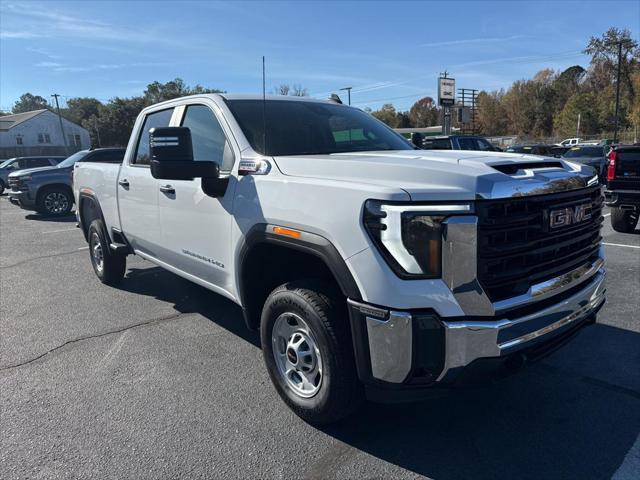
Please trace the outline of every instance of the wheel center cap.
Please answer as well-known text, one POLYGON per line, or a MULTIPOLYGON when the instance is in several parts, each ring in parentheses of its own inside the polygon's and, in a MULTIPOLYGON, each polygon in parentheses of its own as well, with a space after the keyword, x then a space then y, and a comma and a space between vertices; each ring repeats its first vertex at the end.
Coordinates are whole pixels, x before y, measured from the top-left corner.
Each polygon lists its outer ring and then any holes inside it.
POLYGON ((288 348, 287 351, 287 358, 291 364, 296 365, 298 360, 298 358, 297 354, 293 348, 288 348))

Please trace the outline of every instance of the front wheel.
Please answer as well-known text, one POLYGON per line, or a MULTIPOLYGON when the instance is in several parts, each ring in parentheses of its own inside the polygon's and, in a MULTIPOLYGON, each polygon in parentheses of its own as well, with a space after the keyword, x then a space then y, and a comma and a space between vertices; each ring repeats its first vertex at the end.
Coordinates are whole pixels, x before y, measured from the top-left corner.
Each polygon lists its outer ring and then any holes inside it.
POLYGON ((126 269, 126 256, 111 251, 108 240, 106 236, 102 220, 96 219, 90 225, 88 233, 90 258, 95 273, 102 283, 109 285, 114 285, 118 283, 123 279, 126 269))
POLYGON ((0 195, 2 195, 3 194, 5 189, 5 185, 3 181, 1 179, 0 181, 0 195))
POLYGON ((73 197, 69 191, 59 188, 53 187, 46 190, 39 195, 37 205, 37 209, 39 213, 47 215, 60 216, 68 215, 73 207, 73 197))
POLYGON ((611 210, 611 225, 615 231, 623 233, 632 233, 634 230, 638 222, 639 207, 634 210, 617 207, 613 207, 611 210))
POLYGON ((338 295, 331 293, 329 288, 316 281, 298 281, 282 285, 274 290, 266 300, 261 317, 261 337, 264 360, 271 379, 280 396, 295 413, 307 422, 318 425, 329 424, 347 416, 359 406, 363 397, 362 388, 357 376, 348 321, 344 307, 338 295))

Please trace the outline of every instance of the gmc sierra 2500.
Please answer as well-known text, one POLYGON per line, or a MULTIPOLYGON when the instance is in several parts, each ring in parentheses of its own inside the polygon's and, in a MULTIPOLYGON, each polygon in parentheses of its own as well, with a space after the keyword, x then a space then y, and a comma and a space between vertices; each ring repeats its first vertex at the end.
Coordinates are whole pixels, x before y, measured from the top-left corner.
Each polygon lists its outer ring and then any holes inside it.
POLYGON ((600 233, 603 196, 593 169, 559 159, 492 152, 420 151, 376 119, 357 109, 331 102, 308 99, 217 94, 186 97, 147 107, 137 118, 122 165, 76 163, 74 188, 79 223, 86 238, 95 274, 108 285, 123 279, 127 254, 136 254, 241 305, 248 328, 260 328, 264 360, 274 386, 285 402, 302 418, 316 424, 330 423, 352 412, 366 394, 379 399, 414 398, 432 387, 452 385, 488 363, 516 363, 526 358, 537 358, 560 344, 581 327, 592 322, 605 299, 603 256, 600 233))

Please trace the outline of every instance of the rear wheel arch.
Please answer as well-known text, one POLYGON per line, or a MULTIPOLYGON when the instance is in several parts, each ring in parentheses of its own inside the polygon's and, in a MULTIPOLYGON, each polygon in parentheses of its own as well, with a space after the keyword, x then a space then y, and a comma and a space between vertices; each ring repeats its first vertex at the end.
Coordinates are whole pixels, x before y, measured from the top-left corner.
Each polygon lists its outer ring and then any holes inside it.
POLYGON ((323 237, 313 234, 306 234, 304 239, 293 239, 270 233, 268 225, 261 224, 253 227, 245 237, 245 241, 240 251, 237 272, 239 294, 248 328, 255 329, 259 328, 261 311, 265 301, 271 292, 283 283, 305 279, 319 280, 334 287, 337 295, 361 301, 361 295, 356 283, 344 260, 335 247, 323 237))
MULTIPOLYGON (((79 196, 79 203, 78 208, 80 224, 85 238, 88 242, 88 233, 91 223, 97 219, 101 221, 106 231, 106 224, 104 218, 98 199, 93 194, 81 192, 79 196)), ((106 238, 110 239, 109 232, 105 232, 106 238)))

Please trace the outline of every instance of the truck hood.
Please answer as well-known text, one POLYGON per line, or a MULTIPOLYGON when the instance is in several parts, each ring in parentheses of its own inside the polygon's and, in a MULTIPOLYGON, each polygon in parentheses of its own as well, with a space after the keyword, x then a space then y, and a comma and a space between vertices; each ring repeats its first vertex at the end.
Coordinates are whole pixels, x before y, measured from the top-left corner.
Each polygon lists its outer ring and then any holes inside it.
POLYGON ((377 185, 406 191, 414 201, 439 200, 471 200, 481 198, 499 198, 540 194, 583 188, 594 183, 593 170, 589 167, 561 159, 497 152, 459 151, 436 151, 404 150, 398 151, 364 152, 317 155, 283 156, 273 158, 281 173, 289 176, 319 178, 363 184, 377 185))
POLYGON ((28 169, 24 169, 13 172, 8 176, 12 178, 29 174, 29 175, 45 171, 58 170, 64 170, 62 169, 58 169, 58 167, 54 166, 48 166, 44 167, 40 167, 28 169))

